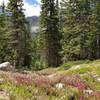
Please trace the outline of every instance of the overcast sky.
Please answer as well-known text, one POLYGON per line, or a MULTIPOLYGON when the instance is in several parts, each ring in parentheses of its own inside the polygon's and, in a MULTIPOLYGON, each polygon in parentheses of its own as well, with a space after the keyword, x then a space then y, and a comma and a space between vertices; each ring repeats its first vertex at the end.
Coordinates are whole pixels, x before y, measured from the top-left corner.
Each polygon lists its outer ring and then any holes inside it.
MULTIPOLYGON (((26 17, 29 16, 39 16, 40 14, 41 9, 40 4, 41 4, 41 0, 23 0, 24 4, 24 7, 23 8, 25 9, 25 13, 26 17)), ((9 0, 0 0, 0 4, 2 4, 3 1, 4 1, 6 5, 8 5, 6 4, 10 1, 9 0)), ((58 0, 60 1, 62 0, 58 0)))
MULTIPOLYGON (((40 5, 40 1, 42 0, 23 0, 24 2, 25 15, 28 16, 39 16, 40 14, 41 9, 40 5)), ((4 0, 5 3, 7 6, 7 3, 10 1, 8 0, 4 0)), ((0 3, 1 5, 3 0, 0 0, 0 3)))

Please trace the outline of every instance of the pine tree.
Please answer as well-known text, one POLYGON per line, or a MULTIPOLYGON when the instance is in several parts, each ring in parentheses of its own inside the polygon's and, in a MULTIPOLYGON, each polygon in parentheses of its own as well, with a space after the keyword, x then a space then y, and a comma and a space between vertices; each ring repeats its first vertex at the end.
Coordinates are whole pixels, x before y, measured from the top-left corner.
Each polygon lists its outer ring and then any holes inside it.
POLYGON ((89 35, 90 31, 90 19, 89 21, 90 13, 90 0, 68 0, 70 1, 63 0, 61 3, 61 12, 63 16, 62 16, 63 21, 61 21, 62 25, 61 23, 62 27, 61 25, 63 32, 63 50, 62 52, 64 56, 63 58, 67 60, 73 60, 82 59, 91 58, 89 57, 90 53, 90 46, 89 42, 90 34, 89 35))
POLYGON ((12 23, 11 28, 12 26, 11 34, 12 32, 11 36, 12 36, 11 40, 11 44, 10 44, 12 49, 12 53, 13 63, 15 66, 20 66, 24 65, 25 51, 25 46, 26 32, 26 28, 25 24, 26 26, 25 14, 24 16, 22 5, 23 7, 23 0, 10 0, 8 6, 9 11, 12 13, 11 20, 11 25, 12 23))
POLYGON ((62 53, 63 55, 63 59, 67 60, 71 60, 88 59, 99 59, 100 57, 100 36, 99 32, 100 27, 99 20, 100 16, 99 12, 100 8, 100 1, 98 0, 71 0, 65 1, 67 0, 62 0, 61 5, 61 10, 60 19, 63 35, 62 43, 63 47, 62 53))
POLYGON ((10 52, 8 48, 9 48, 10 32, 9 34, 9 22, 8 17, 5 12, 6 10, 6 8, 4 2, 3 2, 1 6, 1 9, 2 11, 0 15, 0 62, 2 62, 9 61, 10 63, 10 55, 9 57, 10 52))
POLYGON ((0 14, 0 62, 3 62, 5 57, 5 54, 4 49, 6 48, 4 48, 6 44, 5 37, 4 37, 6 33, 5 28, 5 15, 4 14, 0 14))
POLYGON ((92 40, 91 47, 93 52, 93 56, 95 59, 99 59, 100 57, 100 1, 98 0, 92 0, 91 3, 91 21, 90 19, 91 27, 92 38, 91 42, 92 40))
POLYGON ((59 24, 58 9, 58 0, 57 1, 55 0, 47 0, 49 1, 45 0, 42 0, 42 5, 41 20, 41 27, 43 34, 44 38, 45 48, 44 50, 46 59, 47 66, 51 67, 55 66, 56 67, 57 65, 58 67, 61 62, 61 58, 59 54, 60 48, 61 50, 60 40, 61 36, 59 32, 59 24))

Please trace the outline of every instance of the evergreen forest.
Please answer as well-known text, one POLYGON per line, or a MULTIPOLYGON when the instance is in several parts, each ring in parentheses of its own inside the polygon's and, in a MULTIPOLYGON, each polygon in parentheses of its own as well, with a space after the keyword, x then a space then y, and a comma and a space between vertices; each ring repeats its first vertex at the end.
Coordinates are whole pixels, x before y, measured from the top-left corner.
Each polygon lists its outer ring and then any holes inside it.
POLYGON ((32 35, 31 28, 37 20, 29 21, 25 14, 24 3, 25 0, 10 0, 6 5, 4 0, 0 6, 0 93, 1 100, 100 100, 100 0, 41 0, 40 7, 41 5, 41 10, 40 14, 37 18, 38 18, 38 25, 37 23, 38 30, 32 35), (9 96, 6 96, 8 92, 9 96), (1 92, 5 95, 3 96, 1 92))

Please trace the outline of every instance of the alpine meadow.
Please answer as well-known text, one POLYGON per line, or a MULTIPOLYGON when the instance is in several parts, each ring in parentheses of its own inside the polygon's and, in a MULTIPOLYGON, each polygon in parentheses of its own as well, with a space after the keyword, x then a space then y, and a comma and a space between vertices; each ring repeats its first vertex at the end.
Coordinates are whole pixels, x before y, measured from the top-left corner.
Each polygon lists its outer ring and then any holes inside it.
POLYGON ((100 0, 0 0, 0 100, 100 100, 100 0))

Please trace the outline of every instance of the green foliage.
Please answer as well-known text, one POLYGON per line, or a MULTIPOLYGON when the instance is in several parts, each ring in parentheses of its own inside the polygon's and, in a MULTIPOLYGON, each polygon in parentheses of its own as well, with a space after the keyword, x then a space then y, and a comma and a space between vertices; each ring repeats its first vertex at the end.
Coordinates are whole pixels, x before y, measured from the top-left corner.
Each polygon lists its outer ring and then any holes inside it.
POLYGON ((98 17, 99 12, 98 12, 100 8, 100 3, 99 1, 89 0, 79 0, 73 1, 75 0, 68 0, 70 1, 63 0, 61 3, 60 16, 61 30, 63 34, 62 44, 63 48, 61 53, 63 56, 63 61, 65 62, 69 60, 73 60, 88 59, 95 59, 100 57, 99 55, 100 47, 99 48, 100 44, 99 38, 100 38, 98 31, 99 29, 99 20, 98 22, 99 15, 98 17))
POLYGON ((87 64, 92 62, 89 60, 80 60, 78 61, 68 61, 68 62, 61 65, 59 69, 58 67, 59 70, 63 69, 67 70, 73 66, 83 64, 87 64))
MULTIPOLYGON (((100 74, 99 66, 100 68, 99 64, 100 66, 100 60, 96 60, 98 61, 85 61, 87 62, 82 61, 85 63, 82 63, 78 64, 79 68, 74 68, 76 64, 77 67, 76 63, 72 69, 68 70, 68 73, 75 74, 81 74, 88 73, 93 74, 100 75, 99 72, 100 74)), ((76 62, 77 64, 77 61, 76 62)), ((72 61, 72 63, 73 63, 73 62, 72 61)))
MULTIPOLYGON (((29 100, 27 99, 34 100, 41 99, 41 100, 45 98, 47 100, 69 100, 72 98, 74 98, 74 100, 78 100, 82 98, 82 99, 87 100, 91 100, 94 98, 98 98, 95 100, 99 100, 100 92, 99 93, 100 87, 100 81, 96 79, 99 78, 100 78, 100 60, 95 60, 97 61, 77 61, 72 62, 72 67, 73 65, 75 66, 67 70, 62 69, 63 71, 63 73, 59 73, 62 72, 54 69, 57 69, 59 68, 53 68, 40 71, 38 71, 34 73, 30 71, 29 73, 25 74, 20 73, 4 72, 1 71, 0 73, 0 77, 1 81, 0 86, 1 92, 5 92, 6 91, 11 100, 29 100), (58 89, 58 84, 63 84, 63 87, 61 88, 59 87, 58 89), (79 65, 80 63, 80 67, 78 68, 76 68, 77 64, 79 65), (52 70, 56 70, 54 71, 52 70), (49 76, 51 77, 48 77, 49 76)), ((69 62, 69 65, 71 65, 71 62, 69 62)), ((2 97, 2 94, 1 95, 2 97)))
POLYGON ((22 5, 23 7, 23 1, 21 0, 17 0, 19 1, 15 0, 16 1, 11 0, 10 0, 8 4, 8 7, 5 7, 4 2, 2 6, 1 5, 2 9, 2 13, 0 13, 0 63, 5 61, 9 61, 13 66, 30 66, 31 62, 31 43, 30 28, 28 22, 27 23, 23 12, 22 5), (9 16, 8 16, 7 12, 8 14, 9 12, 13 13, 9 16))
MULTIPOLYGON (((100 58, 100 1, 98 0, 71 0, 65 1, 67 0, 62 0, 60 5, 59 7, 58 0, 41 0, 42 4, 41 8, 42 8, 40 19, 40 31, 36 36, 31 38, 30 30, 30 26, 28 22, 26 21, 25 16, 23 12, 23 0, 10 0, 8 4, 8 7, 6 9, 4 3, 2 6, 3 11, 0 15, 0 63, 5 61, 9 61, 14 66, 18 66, 19 68, 23 66, 27 66, 27 68, 37 69, 39 70, 48 67, 55 67, 59 66, 62 61, 64 63, 61 68, 67 69, 74 65, 79 64, 81 64, 85 61, 79 61, 75 62, 73 61, 80 60, 87 60, 87 64, 88 63, 87 59, 91 60, 100 58), (12 16, 7 16, 5 12, 5 10, 12 13, 12 16), (74 62, 69 62, 72 61, 74 62)), ((79 72, 83 74, 86 70, 84 68, 79 72)), ((98 74, 100 72, 96 70, 96 67, 94 67, 94 71, 95 69, 98 74)), ((88 68, 87 69, 87 71, 91 71, 88 68)))
POLYGON ((23 12, 23 0, 17 0, 19 1, 15 0, 16 1, 10 0, 8 6, 9 11, 13 14, 12 15, 10 19, 11 23, 11 26, 9 27, 13 28, 11 30, 11 35, 10 46, 13 51, 12 50, 12 55, 14 55, 13 58, 12 62, 14 66, 18 66, 20 67, 29 65, 27 66, 30 66, 31 59, 30 55, 31 57, 31 49, 30 51, 31 47, 30 44, 31 40, 30 33, 29 29, 28 24, 26 21, 25 16, 23 12))
POLYGON ((32 56, 31 68, 35 70, 39 70, 45 68, 46 68, 45 62, 44 59, 45 61, 43 47, 44 45, 42 35, 40 33, 36 33, 38 34, 34 37, 33 37, 31 45, 32 49, 31 57, 32 56))
POLYGON ((9 24, 7 17, 5 13, 1 13, 3 14, 0 14, 0 62, 2 62, 8 60, 9 62, 8 57, 10 51, 8 51, 9 47, 9 42, 10 36, 9 27, 8 22, 9 24))
POLYGON ((44 53, 45 57, 45 61, 48 67, 55 67, 59 66, 59 65, 61 62, 61 58, 59 53, 61 48, 60 42, 61 36, 61 34, 59 32, 59 20, 58 11, 59 13, 58 9, 59 11, 58 4, 58 0, 42 0, 41 3, 42 1, 42 5, 41 9, 42 7, 40 22, 40 27, 44 42, 44 45, 43 50, 45 51, 44 53))

